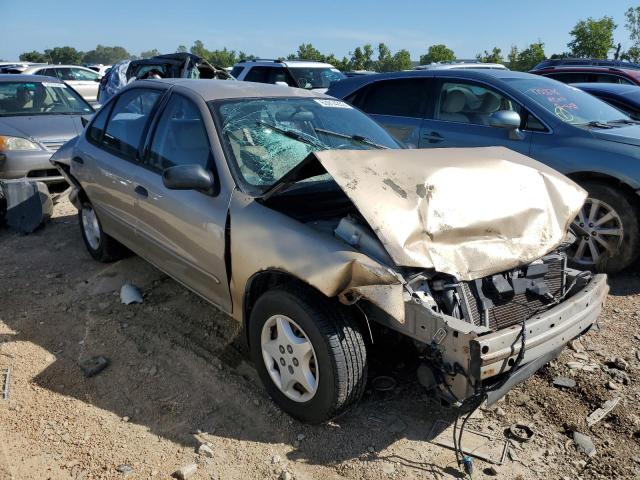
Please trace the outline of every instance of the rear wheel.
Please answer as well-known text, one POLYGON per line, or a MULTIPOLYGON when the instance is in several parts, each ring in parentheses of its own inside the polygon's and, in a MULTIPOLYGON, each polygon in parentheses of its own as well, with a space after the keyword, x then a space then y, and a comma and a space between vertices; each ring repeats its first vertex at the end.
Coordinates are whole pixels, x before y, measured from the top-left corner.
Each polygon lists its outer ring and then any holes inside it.
POLYGON ((90 202, 84 200, 78 213, 81 232, 83 240, 88 251, 94 259, 103 262, 112 262, 121 259, 126 255, 127 251, 122 245, 103 231, 100 222, 94 209, 90 202))
POLYGON ((299 288, 292 289, 278 288, 266 292, 257 301, 252 311, 249 326, 249 331, 252 357, 262 381, 271 397, 285 412, 304 422, 317 423, 331 419, 343 412, 359 400, 364 390, 367 376, 366 350, 363 338, 355 322, 336 304, 309 289, 299 288))
POLYGON ((640 251, 639 225, 636 210, 624 193, 604 184, 588 182, 581 185, 588 191, 588 197, 583 207, 572 224, 572 229, 577 235, 577 240, 569 251, 571 264, 578 268, 608 273, 615 273, 631 265, 637 258, 640 251))

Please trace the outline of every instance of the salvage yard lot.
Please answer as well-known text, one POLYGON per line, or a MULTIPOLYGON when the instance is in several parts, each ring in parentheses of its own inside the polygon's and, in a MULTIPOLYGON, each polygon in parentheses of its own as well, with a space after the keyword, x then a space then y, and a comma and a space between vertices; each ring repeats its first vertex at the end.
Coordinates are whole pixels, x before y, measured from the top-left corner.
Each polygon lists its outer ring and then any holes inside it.
MULTIPOLYGON (((0 231, 0 368, 12 368, 9 401, 0 401, 0 479, 166 478, 181 467, 198 462, 194 479, 252 479, 277 478, 316 479, 454 478, 459 476, 453 452, 426 441, 434 420, 454 421, 455 411, 439 407, 415 381, 410 362, 392 351, 372 357, 372 375, 390 375, 398 382, 392 392, 367 391, 361 404, 339 419, 321 426, 302 425, 280 412, 268 398, 244 352, 241 329, 232 320, 135 256, 107 266, 91 260, 82 243, 73 206, 65 200, 56 205, 53 221, 35 233, 24 237, 4 229, 0 231), (122 306, 118 294, 121 285, 130 279, 144 291, 144 304, 122 306), (102 373, 86 379, 77 363, 100 354, 112 362, 102 373), (195 453, 201 442, 210 444, 212 456, 195 453)), ((600 321, 601 332, 590 332, 576 346, 514 391, 494 408, 481 410, 470 422, 471 428, 503 438, 503 430, 515 422, 531 424, 537 434, 530 443, 513 446, 505 465, 496 467, 498 478, 636 478, 640 473, 640 275, 635 270, 609 279, 612 289, 600 321), (607 400, 620 396, 619 405, 604 419, 589 429, 585 417, 607 400), (597 450, 591 458, 577 451, 571 439, 575 429, 591 437, 597 450), (562 390, 552 385, 554 376, 574 377, 577 386, 562 390)), ((476 460, 474 478, 488 477, 487 464, 476 460)))

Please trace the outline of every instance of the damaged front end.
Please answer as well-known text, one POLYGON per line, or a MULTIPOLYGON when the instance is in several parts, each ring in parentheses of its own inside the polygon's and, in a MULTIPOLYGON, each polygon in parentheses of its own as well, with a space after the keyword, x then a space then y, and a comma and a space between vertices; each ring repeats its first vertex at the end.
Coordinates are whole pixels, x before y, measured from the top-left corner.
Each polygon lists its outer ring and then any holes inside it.
POLYGON ((558 355, 567 343, 588 330, 596 320, 608 290, 606 277, 567 268, 567 228, 584 201, 586 193, 572 181, 540 163, 501 147, 476 149, 327 151, 314 152, 256 202, 237 196, 231 204, 232 258, 258 245, 259 265, 249 265, 246 258, 233 266, 232 291, 243 285, 253 272, 271 269, 288 272, 325 294, 349 305, 356 304, 367 319, 413 338, 425 363, 421 370, 422 383, 437 389, 445 400, 455 404, 476 396, 486 396, 491 403, 558 355), (283 191, 295 183, 327 172, 342 190, 329 201, 322 196, 283 191), (271 214, 284 214, 269 220, 271 214))

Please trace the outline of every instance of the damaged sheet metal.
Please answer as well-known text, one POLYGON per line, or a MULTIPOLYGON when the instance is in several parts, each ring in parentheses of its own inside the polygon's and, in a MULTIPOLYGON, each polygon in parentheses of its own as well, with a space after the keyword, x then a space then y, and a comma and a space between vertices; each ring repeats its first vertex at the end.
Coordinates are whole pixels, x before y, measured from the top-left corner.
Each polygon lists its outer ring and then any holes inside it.
POLYGON ((561 243, 571 222, 586 199, 586 192, 576 184, 556 171, 530 158, 503 147, 484 148, 411 150, 328 150, 313 153, 358 208, 396 263, 401 266, 431 268, 467 281, 504 271, 533 261, 548 253, 561 243))
MULTIPOLYGON (((236 190, 232 198, 230 207, 232 276, 231 285, 234 306, 241 305, 245 289, 251 277, 257 272, 269 270, 286 272, 304 281, 329 297, 337 297, 349 292, 366 298, 397 319, 404 319, 403 287, 398 277, 386 267, 367 256, 358 252, 339 239, 320 234, 315 230, 283 214, 262 205, 236 190)), ((238 309, 234 307, 234 314, 240 315, 238 309)))

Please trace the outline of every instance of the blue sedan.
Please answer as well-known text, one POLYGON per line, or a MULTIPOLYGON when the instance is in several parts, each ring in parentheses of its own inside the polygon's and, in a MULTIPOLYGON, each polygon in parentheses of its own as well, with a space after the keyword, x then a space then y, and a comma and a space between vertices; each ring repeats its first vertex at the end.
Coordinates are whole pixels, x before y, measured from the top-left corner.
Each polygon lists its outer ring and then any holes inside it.
POLYGON ((640 209, 640 123, 620 110, 576 88, 545 77, 506 70, 481 70, 467 69, 400 72, 350 78, 333 84, 327 93, 348 102, 369 114, 405 145, 419 148, 505 146, 542 162, 569 176, 589 191, 589 199, 571 227, 579 238, 572 247, 571 260, 575 266, 611 273, 624 269, 633 263, 640 255, 640 234, 638 217, 640 209))

